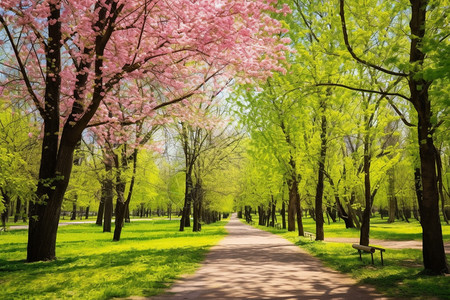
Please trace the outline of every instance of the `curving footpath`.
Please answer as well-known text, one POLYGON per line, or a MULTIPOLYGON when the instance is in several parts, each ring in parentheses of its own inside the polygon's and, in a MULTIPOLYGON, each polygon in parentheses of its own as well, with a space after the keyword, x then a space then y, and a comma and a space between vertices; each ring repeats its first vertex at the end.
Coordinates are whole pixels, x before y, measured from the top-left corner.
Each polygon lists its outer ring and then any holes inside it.
POLYGON ((353 279, 323 266, 321 262, 290 242, 280 237, 242 223, 233 215, 226 227, 229 233, 219 244, 213 247, 201 267, 195 274, 176 282, 165 295, 150 298, 154 300, 173 299, 387 299, 375 293, 373 289, 366 286, 357 285, 353 279))

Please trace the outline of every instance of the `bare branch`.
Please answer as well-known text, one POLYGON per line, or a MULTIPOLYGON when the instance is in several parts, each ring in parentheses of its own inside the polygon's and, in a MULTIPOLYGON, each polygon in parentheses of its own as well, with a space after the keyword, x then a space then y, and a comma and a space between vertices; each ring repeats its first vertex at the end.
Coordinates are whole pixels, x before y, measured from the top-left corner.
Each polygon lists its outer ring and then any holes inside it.
POLYGON ((357 91, 371 93, 379 94, 385 96, 397 96, 402 98, 408 101, 411 101, 410 98, 398 93, 391 93, 382 91, 378 91, 365 89, 353 87, 341 84, 333 83, 320 83, 315 85, 316 86, 334 86, 341 87, 352 90, 357 91))
POLYGON ((394 110, 400 117, 400 118, 405 125, 409 127, 415 127, 416 125, 411 123, 408 121, 406 119, 402 112, 400 111, 389 97, 384 97, 386 98, 388 102, 394 110))
POLYGON ((3 26, 4 27, 13 49, 16 58, 19 65, 20 71, 22 75, 28 91, 33 101, 40 113, 43 118, 45 116, 45 112, 43 107, 41 106, 37 96, 34 91, 32 87, 25 68, 23 63, 20 57, 19 52, 15 44, 11 33, 3 17, 0 14, 0 22, 3 26))
POLYGON ((195 94, 195 91, 199 90, 202 87, 212 78, 218 74, 223 69, 220 69, 218 70, 209 76, 191 92, 173 100, 160 104, 156 106, 152 109, 154 111, 166 106, 180 102, 183 100, 188 98, 195 94))

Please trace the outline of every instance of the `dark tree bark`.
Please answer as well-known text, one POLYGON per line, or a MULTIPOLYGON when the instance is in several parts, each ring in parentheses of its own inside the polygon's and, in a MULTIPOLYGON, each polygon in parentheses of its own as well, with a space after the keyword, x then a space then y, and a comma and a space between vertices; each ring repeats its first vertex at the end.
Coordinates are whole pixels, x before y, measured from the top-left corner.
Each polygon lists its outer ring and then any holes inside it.
POLYGON ((14 217, 14 223, 17 223, 19 219, 20 219, 23 214, 22 209, 22 202, 20 197, 17 197, 16 204, 15 212, 14 217))
POLYGON ((349 217, 352 219, 357 229, 360 229, 361 226, 356 213, 352 206, 354 204, 355 198, 355 193, 353 190, 351 193, 350 200, 347 205, 349 217))
POLYGON ((103 232, 111 232, 111 228, 113 209, 113 183, 111 171, 112 171, 112 162, 110 158, 104 160, 105 167, 106 173, 106 177, 102 183, 102 189, 104 189, 104 215, 103 228, 103 232))
POLYGON ((70 220, 76 220, 77 212, 77 207, 76 202, 73 202, 72 207, 72 211, 70 220))
POLYGON ((326 104, 324 100, 321 101, 320 110, 323 110, 323 114, 321 118, 321 132, 320 136, 321 140, 321 144, 320 155, 318 165, 318 177, 316 189, 315 203, 316 229, 316 241, 324 241, 324 231, 323 226, 324 222, 323 213, 323 201, 324 179, 324 168, 326 156, 327 146, 327 120, 325 114, 326 104))
POLYGON ((24 208, 23 206, 24 210, 22 216, 22 220, 23 222, 27 222, 28 221, 27 216, 28 218, 28 201, 25 200, 24 203, 24 208))
POLYGON ((104 186, 102 181, 101 188, 101 198, 99 204, 98 212, 97 214, 96 225, 102 226, 103 217, 104 211, 105 198, 106 196, 104 186))
POLYGON ((90 208, 88 205, 86 208, 85 215, 85 219, 88 219, 89 215, 90 208))
POLYGON ((258 225, 263 226, 264 226, 265 216, 265 211, 263 206, 261 205, 259 205, 258 208, 258 225))
POLYGON ((298 235, 300 236, 304 236, 304 230, 302 220, 302 212, 301 208, 300 197, 298 193, 298 189, 296 187, 296 207, 297 217, 298 235))
POLYGON ((180 227, 179 231, 184 231, 185 226, 186 227, 190 227, 190 216, 192 197, 193 182, 192 181, 192 172, 187 171, 186 176, 185 187, 186 185, 185 192, 185 199, 183 208, 182 212, 182 216, 180 222, 180 227))
POLYGON ((288 180, 289 195, 288 212, 288 231, 295 231, 295 226, 296 206, 296 196, 298 193, 297 188, 298 190, 296 178, 292 178, 288 180))
POLYGON ((3 200, 2 200, 5 207, 5 209, 1 214, 2 227, 5 229, 6 228, 6 224, 8 221, 9 217, 9 213, 10 205, 11 201, 9 195, 2 189, 4 188, 0 188, 0 190, 2 194, 3 200))
POLYGON ((327 177, 330 184, 332 188, 333 188, 337 211, 339 218, 343 219, 345 224, 346 228, 355 228, 352 217, 346 212, 340 200, 340 198, 337 187, 335 185, 333 180, 329 174, 325 172, 325 176, 327 177))
POLYGON ((393 223, 395 220, 396 213, 397 201, 395 194, 395 189, 394 185, 395 179, 394 168, 392 168, 388 170, 388 178, 389 176, 388 183, 388 192, 389 210, 389 214, 388 223, 393 223))
POLYGON ((203 190, 200 182, 197 180, 196 184, 193 190, 193 196, 194 194, 193 203, 193 232, 197 232, 201 231, 201 225, 200 221, 201 217, 201 213, 203 198, 203 190))
POLYGON ((282 202, 282 208, 280 213, 282 218, 282 228, 285 229, 286 229, 286 205, 284 199, 282 202))
POLYGON ((449 222, 449 221, 445 212, 445 198, 443 185, 442 170, 442 160, 440 154, 440 153, 436 147, 435 148, 436 162, 438 186, 439 195, 441 200, 441 209, 444 221, 445 221, 448 226, 449 222))
POLYGON ((117 156, 115 156, 116 170, 116 189, 117 197, 115 215, 115 228, 114 232, 113 241, 120 241, 121 234, 124 223, 125 215, 129 204, 131 200, 134 187, 135 178, 137 170, 137 160, 138 150, 134 149, 133 153, 129 158, 126 153, 126 148, 124 147, 122 151, 121 160, 121 168, 119 168, 119 161, 117 156), (125 193, 126 183, 122 178, 121 172, 128 167, 128 164, 130 159, 132 160, 133 166, 132 176, 128 193, 126 200, 124 194, 125 193))
POLYGON ((249 206, 245 206, 244 208, 244 212, 245 218, 247 223, 251 223, 252 221, 252 214, 251 216, 252 208, 249 206))
POLYGON ((271 217, 271 226, 273 227, 275 226, 276 218, 276 200, 275 202, 274 198, 272 194, 272 200, 271 217))
POLYGON ((130 215, 129 203, 126 203, 125 212, 125 223, 129 223, 131 222, 130 215))
POLYGON ((415 175, 415 190, 417 202, 418 204, 422 202, 423 201, 423 197, 422 180, 421 172, 420 168, 415 168, 414 177, 415 175))
POLYGON ((115 228, 113 237, 113 241, 120 241, 121 232, 124 224, 124 219, 126 203, 125 202, 124 195, 126 186, 126 182, 120 179, 121 175, 120 172, 121 174, 120 168, 116 168, 117 175, 116 188, 115 188, 117 196, 115 208, 115 228))
POLYGON ((431 82, 426 80, 421 76, 417 76, 416 72, 420 71, 426 55, 422 52, 422 41, 425 34, 426 24, 427 0, 410 0, 412 12, 410 21, 411 35, 410 63, 415 64, 416 69, 409 74, 409 84, 411 101, 418 114, 418 138, 421 167, 422 185, 422 200, 419 204, 423 234, 423 254, 425 271, 436 274, 449 273, 450 269, 446 257, 444 249, 442 231, 439 215, 439 195, 438 191, 436 165, 437 162, 434 148, 432 131, 433 127, 431 120, 432 115, 431 106, 428 93, 431 82))
POLYGON ((79 213, 79 217, 81 221, 82 220, 84 212, 84 208, 82 207, 80 207, 79 213))
MULTIPOLYGON (((337 221, 336 216, 337 218, 337 213, 335 207, 329 206, 327 206, 327 215, 331 218, 333 223, 336 223, 337 221)), ((328 223, 330 223, 329 221, 328 223)))

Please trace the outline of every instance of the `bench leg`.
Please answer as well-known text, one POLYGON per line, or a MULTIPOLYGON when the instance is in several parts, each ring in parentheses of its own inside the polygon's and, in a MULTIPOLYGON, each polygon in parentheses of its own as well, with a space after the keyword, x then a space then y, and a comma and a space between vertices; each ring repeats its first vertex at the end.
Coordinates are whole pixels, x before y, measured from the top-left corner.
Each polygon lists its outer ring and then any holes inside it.
POLYGON ((359 255, 360 259, 360 261, 362 261, 361 250, 358 250, 359 255))
POLYGON ((374 265, 373 253, 371 251, 371 255, 372 265, 374 265))
POLYGON ((382 266, 384 266, 383 257, 383 253, 384 252, 380 251, 381 257, 381 262, 382 266))

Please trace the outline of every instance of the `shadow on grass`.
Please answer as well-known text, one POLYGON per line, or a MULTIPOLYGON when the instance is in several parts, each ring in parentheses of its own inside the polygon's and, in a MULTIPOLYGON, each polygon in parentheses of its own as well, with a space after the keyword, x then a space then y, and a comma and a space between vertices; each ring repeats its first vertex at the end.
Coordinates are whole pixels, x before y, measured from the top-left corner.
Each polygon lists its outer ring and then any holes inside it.
POLYGON ((183 248, 161 249, 133 250, 93 255, 86 254, 75 257, 57 259, 56 261, 27 263, 23 260, 7 261, 0 258, 0 280, 5 291, 2 295, 3 299, 43 298, 52 295, 61 298, 70 298, 72 293, 76 290, 74 298, 93 298, 84 294, 83 290, 88 291, 94 289, 98 291, 96 298, 126 297, 136 293, 139 289, 141 294, 148 297, 155 294, 179 277, 180 273, 192 270, 194 266, 204 259, 208 247, 181 247, 183 248), (98 281, 86 278, 88 274, 101 274, 102 279, 98 281), (80 278, 85 278, 80 285, 80 278), (40 286, 36 290, 33 286, 40 286))
POLYGON ((57 254, 58 258, 54 261, 28 263, 24 261, 26 254, 26 232, 8 232, 0 242, 0 283, 2 290, 2 299, 106 299, 117 297, 126 297, 132 295, 153 296, 165 288, 182 274, 191 273, 204 258, 209 247, 227 234, 223 227, 224 223, 205 227, 201 233, 177 232, 178 221, 159 221, 160 225, 147 222, 126 225, 120 242, 112 242, 112 235, 99 232, 99 227, 94 224, 85 224, 61 227, 58 231, 57 254))

